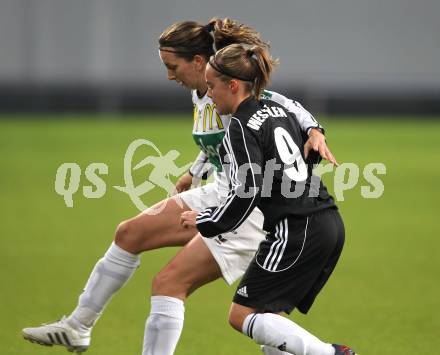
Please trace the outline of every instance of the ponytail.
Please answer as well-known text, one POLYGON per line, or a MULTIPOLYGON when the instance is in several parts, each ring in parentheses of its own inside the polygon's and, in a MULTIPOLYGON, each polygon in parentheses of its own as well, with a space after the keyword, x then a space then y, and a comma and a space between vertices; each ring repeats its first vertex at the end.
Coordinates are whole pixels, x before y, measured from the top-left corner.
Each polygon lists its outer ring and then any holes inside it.
POLYGON ((165 30, 159 37, 159 49, 175 53, 178 57, 182 57, 189 61, 193 59, 195 55, 201 55, 208 61, 210 57, 218 50, 235 43, 243 43, 251 45, 256 45, 269 48, 269 45, 261 40, 259 33, 252 28, 229 18, 220 19, 218 18, 212 18, 206 25, 193 21, 176 22, 165 30))

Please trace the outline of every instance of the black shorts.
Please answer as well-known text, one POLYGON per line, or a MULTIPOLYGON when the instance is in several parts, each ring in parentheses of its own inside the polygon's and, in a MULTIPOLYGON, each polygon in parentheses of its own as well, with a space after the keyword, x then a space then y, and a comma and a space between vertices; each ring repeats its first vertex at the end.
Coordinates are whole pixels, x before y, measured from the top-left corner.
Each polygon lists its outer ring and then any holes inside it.
POLYGON ((327 281, 336 265, 342 250, 345 237, 344 226, 340 214, 336 208, 331 208, 316 213, 308 217, 289 216, 280 221, 261 243, 257 252, 241 281, 238 287, 233 301, 238 304, 255 309, 260 312, 284 312, 289 313, 296 308, 303 313, 307 313, 314 302, 315 298, 327 281))

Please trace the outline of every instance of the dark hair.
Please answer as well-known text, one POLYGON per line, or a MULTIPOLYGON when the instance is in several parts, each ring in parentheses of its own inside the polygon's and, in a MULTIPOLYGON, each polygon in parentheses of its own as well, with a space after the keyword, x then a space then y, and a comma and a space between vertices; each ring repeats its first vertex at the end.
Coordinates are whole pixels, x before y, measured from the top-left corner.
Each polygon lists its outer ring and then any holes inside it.
POLYGON ((263 46, 242 44, 232 44, 220 50, 210 58, 209 63, 212 68, 216 71, 221 80, 226 82, 232 79, 238 79, 244 81, 248 86, 248 90, 253 92, 257 99, 261 93, 268 84, 270 80, 270 76, 274 68, 278 63, 278 59, 273 59, 270 54, 267 46, 263 46))
POLYGON ((168 50, 162 48, 167 47, 173 48, 170 51, 174 53, 179 57, 183 58, 189 61, 196 55, 201 55, 205 57, 206 61, 218 50, 234 43, 240 43, 253 44, 269 48, 269 45, 261 40, 259 33, 250 27, 228 18, 220 19, 214 18, 206 25, 193 21, 187 21, 174 23, 163 32, 159 38, 159 46, 161 50, 168 50))

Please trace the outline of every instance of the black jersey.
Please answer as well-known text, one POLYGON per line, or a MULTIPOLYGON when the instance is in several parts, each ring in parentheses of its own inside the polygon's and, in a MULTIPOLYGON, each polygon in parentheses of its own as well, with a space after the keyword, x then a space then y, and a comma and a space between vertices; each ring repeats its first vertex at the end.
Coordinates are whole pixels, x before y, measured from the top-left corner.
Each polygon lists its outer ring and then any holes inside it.
POLYGON ((255 207, 259 207, 265 216, 264 229, 270 231, 281 218, 290 215, 308 216, 322 209, 335 207, 333 200, 318 177, 312 175, 313 164, 320 162, 316 154, 306 162, 304 158, 304 147, 307 137, 302 131, 293 113, 289 112, 281 105, 274 101, 265 99, 257 100, 252 96, 243 101, 232 118, 219 152, 223 166, 229 177, 230 193, 222 205, 209 208, 200 213, 197 218, 197 228, 204 237, 213 237, 226 232, 234 230, 244 221, 255 207))

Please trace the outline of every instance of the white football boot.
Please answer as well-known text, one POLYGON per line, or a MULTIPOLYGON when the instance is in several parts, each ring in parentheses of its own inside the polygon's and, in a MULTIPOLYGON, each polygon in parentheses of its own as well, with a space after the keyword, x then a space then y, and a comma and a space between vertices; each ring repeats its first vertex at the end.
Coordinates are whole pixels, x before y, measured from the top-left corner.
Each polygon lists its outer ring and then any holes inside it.
POLYGON ((90 344, 90 332, 85 333, 79 332, 70 326, 67 322, 65 316, 59 321, 42 325, 38 327, 29 328, 25 328, 22 330, 23 338, 31 342, 46 346, 59 345, 66 347, 68 351, 78 353, 78 354, 87 350, 90 344))

